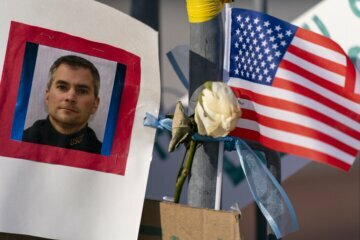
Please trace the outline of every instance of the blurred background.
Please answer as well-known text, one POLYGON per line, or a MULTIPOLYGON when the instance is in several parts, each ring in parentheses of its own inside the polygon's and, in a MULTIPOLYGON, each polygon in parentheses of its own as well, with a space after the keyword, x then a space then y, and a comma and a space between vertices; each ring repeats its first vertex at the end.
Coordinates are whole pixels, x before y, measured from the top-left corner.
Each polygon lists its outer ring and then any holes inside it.
MULTIPOLYGON (((286 155, 282 160, 282 184, 294 207, 300 224, 300 230, 282 239, 289 240, 302 239, 313 240, 360 240, 360 161, 359 156, 349 173, 326 165, 286 155)), ((160 113, 164 115, 173 112, 176 101, 186 97, 187 91, 172 66, 166 54, 176 47, 189 44, 190 26, 187 17, 186 0, 147 0, 148 10, 158 12, 158 18, 152 19, 149 24, 159 32, 159 49, 162 84, 162 101, 160 113)), ((256 209, 249 192, 236 159, 233 155, 227 153, 224 163, 224 169, 222 203, 222 210, 228 210, 233 204, 238 203, 241 208, 242 215, 241 222, 241 231, 244 240, 256 239, 256 209)), ((184 149, 178 149, 172 154, 167 154, 167 145, 170 138, 168 134, 163 132, 158 132, 154 150, 154 157, 151 167, 147 189, 146 198, 161 200, 163 196, 173 196, 176 176, 184 153, 184 149)), ((290 22, 320 2, 319 0, 267 0, 269 14, 290 22)), ((127 14, 134 15, 134 3, 130 0, 97 0, 127 14)), ((238 7, 250 9, 256 9, 255 1, 247 0, 236 0, 232 5, 238 7)), ((187 73, 186 61, 188 52, 180 50, 180 64, 186 77, 187 73)), ((180 202, 186 203, 186 185, 180 202)), ((356 5, 360 1, 348 0, 356 5)))

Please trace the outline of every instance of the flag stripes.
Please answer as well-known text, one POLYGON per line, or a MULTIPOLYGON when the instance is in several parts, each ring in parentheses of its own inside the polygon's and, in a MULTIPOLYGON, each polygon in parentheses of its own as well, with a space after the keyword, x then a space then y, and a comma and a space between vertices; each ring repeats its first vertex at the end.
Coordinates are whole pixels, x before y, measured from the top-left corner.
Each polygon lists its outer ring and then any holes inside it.
POLYGON ((253 105, 251 106, 245 102, 248 100, 241 99, 244 112, 243 113, 243 118, 252 120, 264 123, 267 127, 277 128, 281 130, 286 130, 292 132, 309 136, 317 137, 326 141, 332 142, 336 143, 336 146, 352 153, 352 154, 356 154, 357 150, 356 148, 359 146, 360 142, 353 138, 336 129, 321 122, 307 117, 302 115, 287 111, 277 109, 258 104, 250 103, 253 105), (328 135, 323 133, 327 131, 328 135))
MULTIPOLYGON (((327 68, 331 71, 337 74, 344 76, 346 73, 346 68, 344 65, 332 60, 327 60, 330 58, 325 58, 312 53, 306 51, 300 48, 293 45, 290 45, 288 49, 287 48, 288 53, 291 53, 296 56, 302 56, 302 58, 309 62, 313 64, 315 64, 323 69, 327 68)), ((346 60, 345 58, 345 62, 346 64, 346 60)))
POLYGON ((349 170, 353 160, 349 162, 349 163, 333 155, 322 152, 316 150, 311 148, 303 147, 297 144, 296 140, 294 144, 286 139, 280 140, 280 141, 275 138, 266 136, 265 134, 260 134, 259 130, 253 130, 250 126, 259 128, 260 125, 256 122, 243 119, 239 123, 243 126, 240 128, 236 128, 232 133, 237 136, 241 136, 247 139, 261 142, 263 145, 280 152, 284 152, 300 156, 316 161, 329 164, 330 165, 335 166, 344 170, 349 170))
POLYGON ((311 72, 317 76, 322 78, 333 83, 342 87, 345 85, 345 77, 336 73, 335 73, 330 69, 321 67, 320 65, 314 64, 308 61, 302 57, 299 57, 302 55, 295 55, 289 52, 287 52, 284 57, 284 59, 304 69, 306 69, 311 72))
POLYGON ((341 125, 344 124, 348 128, 352 129, 356 132, 360 134, 360 122, 354 120, 346 115, 344 115, 321 103, 313 99, 295 92, 282 89, 274 87, 264 85, 260 85, 246 81, 242 82, 240 87, 239 81, 232 79, 227 83, 231 86, 236 88, 240 88, 240 96, 245 95, 251 95, 257 99, 252 101, 259 101, 266 102, 266 104, 286 110, 297 112, 304 115, 311 114, 311 116, 319 118, 319 120, 326 121, 330 124, 337 124, 341 125))

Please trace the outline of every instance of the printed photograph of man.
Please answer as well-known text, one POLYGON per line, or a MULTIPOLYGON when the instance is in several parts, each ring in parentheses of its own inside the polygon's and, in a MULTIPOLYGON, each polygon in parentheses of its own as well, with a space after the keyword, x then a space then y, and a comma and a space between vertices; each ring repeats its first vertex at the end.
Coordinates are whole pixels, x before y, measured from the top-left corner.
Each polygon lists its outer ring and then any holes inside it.
POLYGON ((73 55, 67 55, 59 58, 54 62, 49 71, 49 79, 44 99, 48 115, 46 119, 38 120, 30 127, 23 132, 22 140, 28 142, 49 145, 94 153, 100 153, 102 144, 98 139, 94 131, 88 126, 88 122, 91 116, 96 113, 99 103, 100 75, 93 63, 81 57, 73 55))

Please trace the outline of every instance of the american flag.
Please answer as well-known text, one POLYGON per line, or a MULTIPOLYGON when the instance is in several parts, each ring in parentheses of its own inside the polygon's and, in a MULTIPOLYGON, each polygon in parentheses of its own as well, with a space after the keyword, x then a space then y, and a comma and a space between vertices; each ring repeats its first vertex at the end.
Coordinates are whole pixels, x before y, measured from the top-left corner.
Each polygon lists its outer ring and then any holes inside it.
POLYGON ((351 167, 360 148, 360 88, 359 73, 339 45, 330 39, 320 35, 293 25, 268 15, 248 10, 231 8, 227 14, 227 29, 225 57, 225 66, 228 76, 224 79, 237 95, 243 111, 242 117, 239 121, 236 128, 231 134, 251 140, 255 140, 272 149, 282 152, 296 155, 335 166, 347 170, 351 167))

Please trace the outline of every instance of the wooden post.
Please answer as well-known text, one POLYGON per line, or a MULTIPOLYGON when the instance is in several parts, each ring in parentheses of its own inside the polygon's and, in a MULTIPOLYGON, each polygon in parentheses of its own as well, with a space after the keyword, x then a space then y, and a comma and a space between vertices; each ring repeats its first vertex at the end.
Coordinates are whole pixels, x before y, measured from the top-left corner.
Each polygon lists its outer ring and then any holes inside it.
MULTIPOLYGON (((189 104, 189 115, 194 112, 195 104, 197 97, 196 89, 207 81, 222 81, 223 57, 223 22, 220 14, 211 20, 203 23, 190 23, 190 37, 189 82, 190 80, 189 95, 190 99, 189 104)), ((215 204, 216 181, 217 167, 217 162, 219 147, 219 143, 203 143, 198 148, 195 155, 190 175, 188 189, 188 203, 190 206, 206 208, 214 208, 215 204)))

